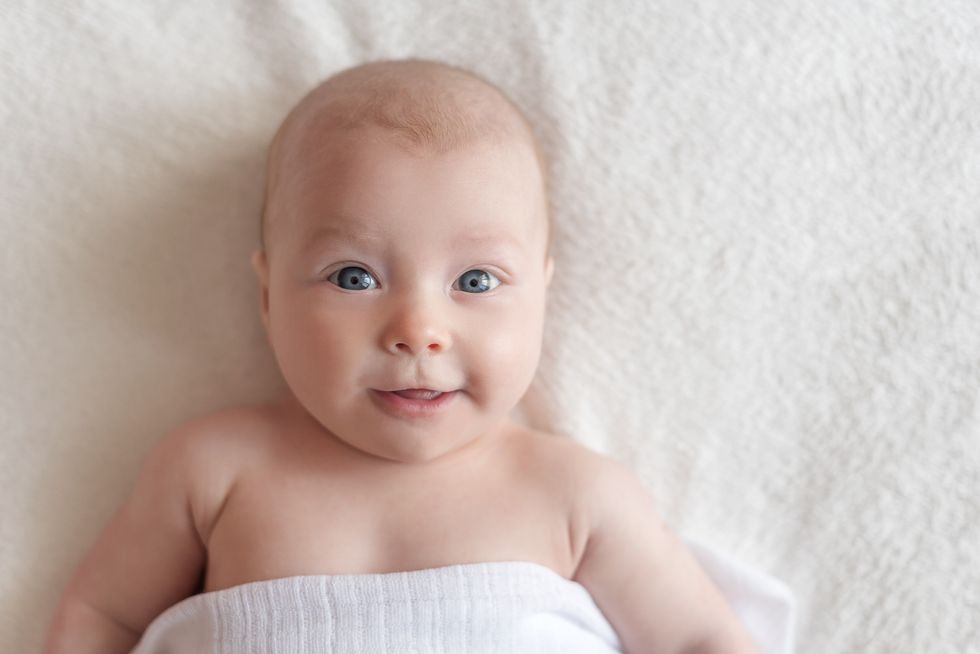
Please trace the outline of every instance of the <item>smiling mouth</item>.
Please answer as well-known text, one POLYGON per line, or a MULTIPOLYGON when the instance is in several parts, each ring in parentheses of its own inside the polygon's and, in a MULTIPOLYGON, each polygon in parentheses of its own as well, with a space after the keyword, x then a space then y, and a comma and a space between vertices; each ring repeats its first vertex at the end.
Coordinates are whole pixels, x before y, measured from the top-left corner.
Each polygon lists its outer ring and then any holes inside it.
POLYGON ((459 390, 442 392, 429 389, 402 389, 390 391, 373 390, 371 394, 377 405, 390 415, 401 418, 422 418, 433 417, 441 413, 451 405, 453 400, 460 392, 459 390))
POLYGON ((392 391, 393 392, 401 397, 414 400, 432 400, 442 395, 443 392, 429 389, 405 389, 392 391))

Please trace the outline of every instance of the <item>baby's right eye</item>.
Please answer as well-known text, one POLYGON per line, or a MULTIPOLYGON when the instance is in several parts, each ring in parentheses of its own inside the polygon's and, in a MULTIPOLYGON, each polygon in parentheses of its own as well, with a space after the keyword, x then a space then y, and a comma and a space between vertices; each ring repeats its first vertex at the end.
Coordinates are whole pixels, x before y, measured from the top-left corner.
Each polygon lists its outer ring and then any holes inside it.
POLYGON ((327 280, 347 290, 364 290, 378 286, 377 285, 370 273, 358 266, 348 266, 342 268, 328 276, 327 280))

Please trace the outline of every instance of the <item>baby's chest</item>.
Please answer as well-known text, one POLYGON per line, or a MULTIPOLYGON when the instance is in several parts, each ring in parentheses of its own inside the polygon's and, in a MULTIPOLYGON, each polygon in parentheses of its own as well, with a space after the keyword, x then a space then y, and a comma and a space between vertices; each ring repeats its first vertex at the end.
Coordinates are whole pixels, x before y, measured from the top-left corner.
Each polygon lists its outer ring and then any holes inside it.
POLYGON ((257 477, 237 484, 210 533, 205 590, 213 590, 255 580, 306 574, 357 574, 414 570, 468 562, 520 560, 540 563, 569 578, 574 571, 568 509, 558 497, 539 485, 518 483, 503 487, 471 480, 457 483, 439 482, 406 487, 327 483, 304 480, 263 479, 257 477))

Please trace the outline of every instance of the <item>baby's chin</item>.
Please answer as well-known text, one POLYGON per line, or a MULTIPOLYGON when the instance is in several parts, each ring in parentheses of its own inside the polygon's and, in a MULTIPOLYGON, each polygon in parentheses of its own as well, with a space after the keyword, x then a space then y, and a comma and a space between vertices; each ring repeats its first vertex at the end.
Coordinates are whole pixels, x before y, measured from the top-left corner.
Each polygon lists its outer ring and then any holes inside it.
MULTIPOLYGON (((379 463, 398 464, 419 467, 434 464, 447 463, 452 459, 458 459, 462 454, 470 449, 471 442, 459 443, 438 443, 431 440, 427 441, 424 436, 403 438, 397 441, 390 441, 383 444, 358 442, 354 440, 345 440, 345 444, 351 449, 366 457, 379 463)), ((339 439, 344 440, 341 435, 337 435, 339 439)))
POLYGON ((398 464, 410 469, 414 467, 435 469, 445 467, 457 468, 472 460, 476 460, 502 442, 502 436, 513 423, 505 414, 490 429, 482 428, 473 433, 463 432, 457 427, 447 424, 427 427, 423 425, 414 426, 409 423, 380 427, 378 432, 371 437, 363 431, 338 430, 333 437, 344 444, 349 452, 359 455, 370 461, 388 464, 398 464))

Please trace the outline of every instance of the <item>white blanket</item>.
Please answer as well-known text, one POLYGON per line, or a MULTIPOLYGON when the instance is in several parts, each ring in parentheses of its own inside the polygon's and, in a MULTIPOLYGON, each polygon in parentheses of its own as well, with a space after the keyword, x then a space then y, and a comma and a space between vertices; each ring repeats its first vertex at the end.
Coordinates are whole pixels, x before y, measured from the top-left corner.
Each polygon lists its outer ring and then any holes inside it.
MULTIPOLYGON (((299 576, 249 583, 189 597, 163 612, 149 625, 133 654, 165 654, 173 651, 200 654, 329 654, 434 652, 467 653, 526 652, 536 654, 605 654, 623 651, 614 630, 584 587, 536 563, 514 561, 466 564, 387 574, 299 576)), ((793 635, 793 600, 786 587, 771 577, 695 544, 692 550, 720 586, 764 654, 791 654, 793 635)))
POLYGON ((328 654, 445 652, 475 654, 501 652, 610 654, 621 651, 618 638, 584 587, 540 565, 521 561, 467 564, 388 574, 298 576, 251 583, 193 596, 166 610, 149 626, 132 654, 164 654, 172 651, 199 654, 328 654))

